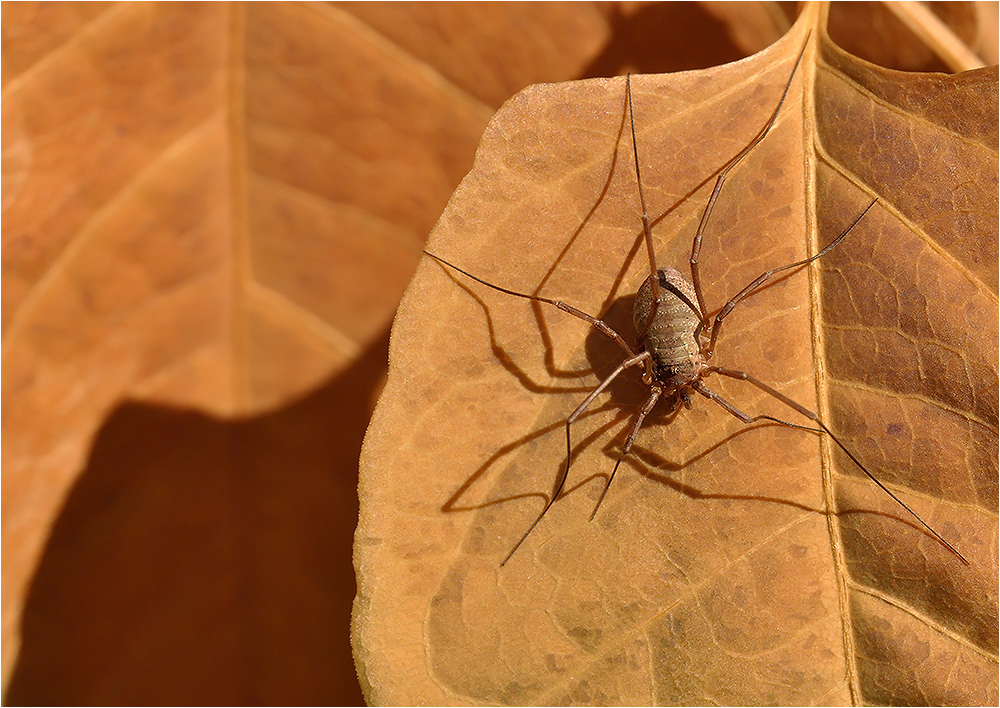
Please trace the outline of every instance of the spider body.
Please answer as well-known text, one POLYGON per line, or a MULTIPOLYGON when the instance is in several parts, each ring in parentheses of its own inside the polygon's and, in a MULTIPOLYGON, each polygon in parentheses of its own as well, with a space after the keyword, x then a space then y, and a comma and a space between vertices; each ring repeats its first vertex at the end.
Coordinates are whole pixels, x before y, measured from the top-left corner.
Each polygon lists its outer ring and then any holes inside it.
POLYGON ((637 343, 640 349, 648 353, 651 371, 651 383, 661 387, 668 397, 675 393, 690 407, 689 389, 704 373, 706 364, 697 332, 701 323, 696 304, 697 300, 694 287, 674 268, 662 268, 657 271, 659 286, 658 305, 653 313, 653 275, 647 278, 637 292, 633 312, 633 320, 636 332, 645 331, 637 343))

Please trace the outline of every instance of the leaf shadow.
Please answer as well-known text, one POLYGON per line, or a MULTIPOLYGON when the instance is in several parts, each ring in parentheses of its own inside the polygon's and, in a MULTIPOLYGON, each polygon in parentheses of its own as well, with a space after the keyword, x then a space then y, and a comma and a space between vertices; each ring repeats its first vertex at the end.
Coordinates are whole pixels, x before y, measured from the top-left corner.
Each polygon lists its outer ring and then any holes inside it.
POLYGON ((70 489, 29 584, 20 628, 21 648, 4 697, 4 704, 109 705, 363 704, 350 644, 351 607, 356 591, 352 554, 357 513, 358 460, 369 413, 383 380, 389 340, 386 332, 350 367, 308 393, 273 410, 246 418, 224 419, 194 410, 126 400, 111 411, 96 433, 86 465, 70 489))
POLYGON ((657 73, 701 69, 738 60, 746 56, 745 52, 732 41, 730 28, 694 3, 656 3, 651 5, 643 6, 627 15, 619 5, 611 6, 608 21, 610 28, 610 39, 601 50, 581 72, 581 76, 605 76, 623 72, 629 66, 637 73, 657 73), (671 28, 669 41, 664 41, 664 28, 671 28))

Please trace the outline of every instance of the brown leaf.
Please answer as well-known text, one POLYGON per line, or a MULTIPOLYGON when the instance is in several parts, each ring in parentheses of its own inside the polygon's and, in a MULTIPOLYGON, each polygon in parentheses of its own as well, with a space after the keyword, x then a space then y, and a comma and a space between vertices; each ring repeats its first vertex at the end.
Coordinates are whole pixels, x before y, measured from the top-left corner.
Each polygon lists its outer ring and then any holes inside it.
MULTIPOLYGON (((573 426, 574 464, 563 495, 505 568, 500 562, 551 496, 565 456, 564 420, 623 356, 573 316, 487 289, 425 258, 393 325, 388 384, 371 423, 362 456, 354 640, 366 696, 374 703, 776 703, 988 703, 997 701, 997 70, 920 77, 884 70, 852 59, 816 29, 776 126, 729 178, 709 222, 700 268, 712 310, 762 272, 818 252, 876 198, 880 201, 818 269, 793 274, 741 303, 725 323, 715 364, 748 371, 822 416, 875 472, 972 562, 966 568, 822 437, 771 425, 746 426, 704 399, 675 416, 653 413, 593 523, 587 521, 646 389, 636 381, 617 383, 573 426)), ((508 102, 486 130, 473 170, 453 196, 428 242, 430 250, 493 284, 565 301, 628 332, 629 298, 646 274, 622 79, 533 87, 508 102)), ((807 31, 822 21, 814 7, 783 40, 751 59, 706 71, 634 78, 635 117, 643 183, 654 224, 658 265, 686 269, 691 240, 718 170, 756 135, 774 108, 807 31)), ((749 385, 712 378, 710 385, 743 411, 809 422, 749 385)))
POLYGON ((357 456, 385 362, 386 330, 427 234, 471 162, 480 134, 497 105, 527 84, 617 71, 626 64, 652 71, 711 65, 762 48, 785 32, 788 17, 762 2, 708 11, 699 5, 500 4, 487 6, 436 4, 143 4, 3 3, 3 395, 4 399, 3 666, 5 700, 16 703, 358 702, 346 625, 355 588, 349 548, 355 520, 357 456), (666 44, 655 27, 666 22, 681 38, 666 44))

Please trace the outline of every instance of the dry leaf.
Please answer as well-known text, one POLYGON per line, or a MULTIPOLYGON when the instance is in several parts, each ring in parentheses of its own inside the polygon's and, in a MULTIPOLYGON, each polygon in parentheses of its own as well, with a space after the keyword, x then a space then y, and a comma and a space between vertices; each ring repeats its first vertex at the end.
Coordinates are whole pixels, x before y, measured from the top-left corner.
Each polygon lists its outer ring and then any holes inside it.
MULTIPOLYGON (((820 268, 787 277, 739 305, 724 327, 715 363, 752 373, 823 416, 890 486, 972 561, 966 568, 817 435, 766 425, 748 427, 703 399, 676 415, 651 415, 593 524, 587 520, 645 391, 637 381, 619 383, 573 426, 574 462, 564 495, 505 567, 498 564, 544 506, 564 462, 563 420, 621 359, 620 351, 574 317, 479 286, 425 258, 400 308, 391 341, 389 379, 367 435, 362 457, 354 641, 366 696, 373 703, 651 704, 698 703, 995 703, 997 699, 997 69, 954 76, 900 74, 855 61, 816 29, 775 129, 731 175, 712 215, 701 260, 709 307, 714 310, 761 272, 819 251, 877 197, 879 202, 820 268)), ((629 332, 630 296, 648 271, 640 247, 639 209, 621 78, 534 87, 507 103, 486 131, 473 170, 452 198, 428 243, 432 252, 502 287, 564 300, 629 332)), ((658 265, 685 268, 691 239, 718 170, 752 138, 772 112, 809 28, 822 22, 814 7, 784 39, 757 56, 716 70, 634 78, 635 121, 646 198, 654 217, 658 265)), ((773 399, 737 381, 713 380, 710 385, 743 410, 805 422, 773 399)))
POLYGON ((355 519, 357 458, 385 360, 387 327, 428 232, 472 160, 482 128, 507 95, 531 83, 615 72, 626 62, 656 72, 735 59, 775 41, 789 26, 785 14, 762 2, 708 12, 700 6, 365 4, 145 4, 3 3, 3 394, 4 398, 3 665, 5 700, 24 703, 358 702, 346 626, 355 587, 349 547, 355 519), (665 42, 648 28, 667 21, 686 41, 665 42))

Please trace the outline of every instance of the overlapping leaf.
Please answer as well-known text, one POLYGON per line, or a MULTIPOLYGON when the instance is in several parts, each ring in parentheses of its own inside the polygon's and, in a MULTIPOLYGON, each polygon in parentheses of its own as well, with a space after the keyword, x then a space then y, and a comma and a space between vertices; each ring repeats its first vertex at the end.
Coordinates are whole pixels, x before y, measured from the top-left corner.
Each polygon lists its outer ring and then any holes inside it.
MULTIPOLYGON (((355 611, 355 645, 369 698, 377 702, 631 703, 988 702, 996 697, 996 71, 917 78, 862 65, 815 33, 774 130, 731 176, 712 216, 700 264, 710 308, 717 308, 762 271, 816 253, 877 197, 880 202, 820 270, 794 274, 741 304, 726 323, 716 363, 752 373, 825 417, 859 455, 973 563, 966 568, 818 436, 772 426, 747 426, 702 399, 689 411, 651 416, 594 523, 587 520, 645 391, 636 380, 618 385, 573 427, 574 461, 565 494, 505 568, 497 565, 543 507, 564 463, 563 420, 621 359, 621 351, 566 314, 486 289, 427 260, 396 317, 387 391, 372 421, 362 461, 362 517, 356 549, 360 589, 355 611)), ((639 209, 622 79, 532 88, 508 103, 487 130, 473 171, 455 194, 428 244, 435 253, 497 285, 566 301, 628 332, 629 298, 648 271, 639 245, 639 209)), ((635 77, 633 88, 640 165, 656 237, 658 265, 685 269, 692 237, 717 171, 761 129, 776 103, 814 16, 808 13, 785 39, 752 59, 701 73, 635 77)), ((744 411, 796 420, 794 412, 748 386, 713 380, 711 386, 744 411)))

